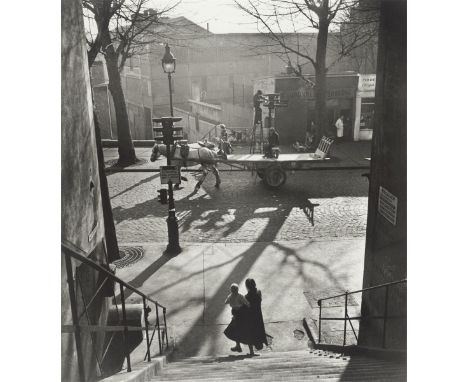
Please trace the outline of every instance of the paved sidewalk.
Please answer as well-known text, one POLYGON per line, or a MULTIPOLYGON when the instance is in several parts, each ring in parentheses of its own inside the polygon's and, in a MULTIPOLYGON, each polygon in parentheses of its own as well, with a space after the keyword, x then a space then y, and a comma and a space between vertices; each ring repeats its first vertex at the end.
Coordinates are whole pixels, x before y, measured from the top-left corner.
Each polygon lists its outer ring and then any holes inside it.
MULTIPOLYGON (((370 163, 366 158, 370 158, 371 154, 371 141, 359 141, 357 142, 346 142, 335 144, 337 143, 332 144, 330 152, 331 160, 323 163, 317 163, 317 167, 326 166, 324 167, 337 166, 359 166, 368 167, 370 163)), ((151 155, 151 147, 136 147, 135 149, 138 158, 142 160, 141 162, 128 167, 132 168, 138 166, 148 167, 149 159, 151 155)), ((118 148, 104 148, 103 151, 107 167, 108 167, 115 163, 118 158, 118 148)), ((249 146, 234 146, 234 153, 249 153, 249 146)), ((280 146, 281 153, 293 153, 295 152, 290 144, 289 146, 280 146)), ((159 168, 160 165, 164 164, 166 158, 162 158, 154 163, 152 163, 150 167, 159 168)))
MULTIPOLYGON (((224 336, 223 331, 231 319, 230 308, 223 304, 232 282, 240 283, 240 293, 246 293, 244 282, 248 278, 254 278, 263 294, 263 312, 267 333, 273 336, 273 350, 278 351, 307 349, 307 336, 300 341, 292 336, 295 329, 303 330, 301 320, 305 317, 317 316, 317 305, 310 305, 304 293, 313 289, 315 298, 328 296, 331 289, 335 292, 360 288, 362 281, 364 242, 363 238, 322 242, 307 241, 293 242, 269 242, 217 244, 184 243, 182 253, 175 257, 162 255, 166 244, 145 244, 143 258, 129 267, 118 269, 117 275, 167 307, 171 340, 176 342, 176 357, 203 355, 228 354, 232 343, 224 336)), ((127 294, 127 302, 132 303, 140 301, 139 296, 127 294)))

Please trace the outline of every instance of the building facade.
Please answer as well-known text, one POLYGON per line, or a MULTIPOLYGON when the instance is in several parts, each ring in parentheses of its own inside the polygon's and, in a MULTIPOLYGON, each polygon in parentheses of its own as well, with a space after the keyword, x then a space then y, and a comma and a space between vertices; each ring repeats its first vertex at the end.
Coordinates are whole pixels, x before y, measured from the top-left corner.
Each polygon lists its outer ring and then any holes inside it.
MULTIPOLYGON (((277 76, 284 72, 287 65, 287 57, 278 53, 278 48, 267 35, 256 33, 244 33, 214 34, 183 17, 165 20, 164 25, 158 27, 164 36, 170 35, 169 45, 176 59, 176 70, 172 78, 173 106, 188 113, 194 118, 199 118, 208 123, 223 123, 233 127, 250 127, 253 119, 252 100, 258 78, 277 76), (200 103, 211 105, 222 110, 218 114, 220 120, 213 120, 210 115, 199 112, 204 108, 200 103)), ((126 98, 132 135, 133 139, 148 139, 152 138, 151 118, 169 115, 169 95, 168 76, 162 71, 161 62, 164 51, 164 43, 148 45, 143 53, 128 60, 122 72, 122 84, 126 98)), ((106 92, 105 82, 95 83, 94 78, 106 78, 96 74, 93 79, 96 102, 103 132, 103 138, 116 139, 112 100, 106 92)), ((314 52, 316 48, 316 34, 303 33, 299 34, 284 34, 285 42, 299 44, 310 52, 314 52)), ((353 69, 352 61, 337 60, 335 49, 329 49, 327 60, 331 62, 338 62, 329 70, 338 71, 353 69)), ((315 73, 311 63, 302 63, 301 68, 304 73, 315 73)), ((100 68, 105 68, 103 63, 95 63, 100 68)), ((350 105, 342 108, 351 109, 350 105)))
MULTIPOLYGON (((327 110, 328 120, 327 131, 332 137, 335 133, 335 122, 342 114, 344 117, 344 139, 351 141, 366 140, 372 140, 375 87, 375 74, 369 74, 363 75, 350 72, 339 74, 331 74, 327 76, 327 110)), ((264 94, 269 93, 279 93, 280 100, 288 106, 276 108, 273 121, 282 138, 282 143, 290 143, 303 140, 307 130, 315 119, 315 92, 313 86, 315 76, 307 76, 308 82, 298 76, 282 75, 258 79, 255 83, 255 90, 262 90, 264 94)), ((264 107, 263 116, 268 115, 268 109, 264 107)), ((268 127, 268 123, 264 122, 264 127, 268 127)))

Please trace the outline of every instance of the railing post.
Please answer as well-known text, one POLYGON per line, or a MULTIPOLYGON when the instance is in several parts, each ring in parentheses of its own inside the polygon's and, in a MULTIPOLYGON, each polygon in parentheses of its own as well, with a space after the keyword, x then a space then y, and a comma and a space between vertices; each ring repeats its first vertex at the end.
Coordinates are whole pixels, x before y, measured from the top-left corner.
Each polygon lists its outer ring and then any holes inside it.
POLYGON ((86 382, 86 378, 84 365, 82 348, 81 335, 77 312, 76 297, 74 285, 74 281, 71 260, 68 254, 64 253, 67 275, 67 280, 69 292, 71 309, 75 340, 77 352, 78 367, 79 377, 81 382, 86 382))
POLYGON ((385 292, 385 302, 384 313, 383 332, 383 336, 382 347, 385 348, 386 344, 386 327, 387 321, 388 305, 388 301, 389 287, 387 284, 385 292))
POLYGON ((122 309, 122 313, 124 328, 124 333, 123 331, 124 337, 124 344, 126 356, 127 364, 127 372, 131 372, 130 353, 129 354, 128 343, 128 329, 126 317, 125 298, 123 284, 120 283, 120 292, 122 309))
POLYGON ((148 362, 151 362, 150 348, 149 335, 148 328, 149 324, 148 319, 149 311, 146 304, 146 299, 147 298, 143 297, 143 306, 145 326, 146 338, 147 346, 148 358, 148 362))
POLYGON ((322 342, 321 341, 321 328, 322 312, 322 300, 318 300, 319 310, 319 334, 318 343, 322 342))
POLYGON ((158 306, 159 305, 155 304, 156 308, 156 322, 158 334, 158 341, 159 345, 160 355, 162 355, 162 348, 161 339, 160 328, 159 315, 158 306))
POLYGON ((168 331, 166 319, 166 309, 164 306, 163 311, 164 325, 166 336, 166 348, 167 350, 169 346, 168 341, 168 331))
POLYGON ((345 307, 344 324, 344 331, 343 342, 343 346, 347 345, 346 344, 346 338, 347 322, 348 312, 347 314, 348 300, 348 291, 346 291, 345 294, 345 307))

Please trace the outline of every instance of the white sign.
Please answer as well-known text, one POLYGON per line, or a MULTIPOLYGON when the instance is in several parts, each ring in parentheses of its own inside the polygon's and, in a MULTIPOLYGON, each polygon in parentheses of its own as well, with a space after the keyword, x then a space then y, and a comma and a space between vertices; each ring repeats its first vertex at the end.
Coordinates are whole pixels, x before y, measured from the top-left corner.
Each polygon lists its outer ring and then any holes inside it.
POLYGON ((170 180, 173 184, 181 184, 180 173, 177 166, 173 165, 170 166, 160 166, 160 174, 161 184, 168 184, 170 180))
POLYGON ((360 74, 359 77, 358 90, 361 91, 375 91, 376 78, 376 74, 360 74))
POLYGON ((398 198, 381 186, 379 188, 378 212, 391 223, 395 226, 396 224, 397 212, 398 198))

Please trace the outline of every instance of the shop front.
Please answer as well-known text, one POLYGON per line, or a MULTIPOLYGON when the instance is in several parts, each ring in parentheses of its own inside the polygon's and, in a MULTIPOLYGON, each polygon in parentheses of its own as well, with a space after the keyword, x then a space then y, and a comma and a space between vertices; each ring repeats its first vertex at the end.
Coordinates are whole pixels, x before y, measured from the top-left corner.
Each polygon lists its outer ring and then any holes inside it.
MULTIPOLYGON (((326 130, 328 135, 332 136, 336 134, 335 123, 340 116, 344 117, 344 139, 349 141, 366 140, 372 139, 374 90, 372 86, 372 77, 375 88, 375 75, 360 75, 356 73, 345 73, 343 74, 330 74, 327 78, 327 114, 328 118, 326 130)), ((278 108, 275 113, 274 123, 281 137, 282 143, 286 144, 304 140, 307 129, 311 128, 316 115, 315 92, 313 87, 314 77, 310 76, 308 82, 301 78, 290 76, 277 76, 257 80, 254 85, 254 91, 261 90, 265 93, 279 93, 281 101, 287 104, 287 106, 278 108)))

